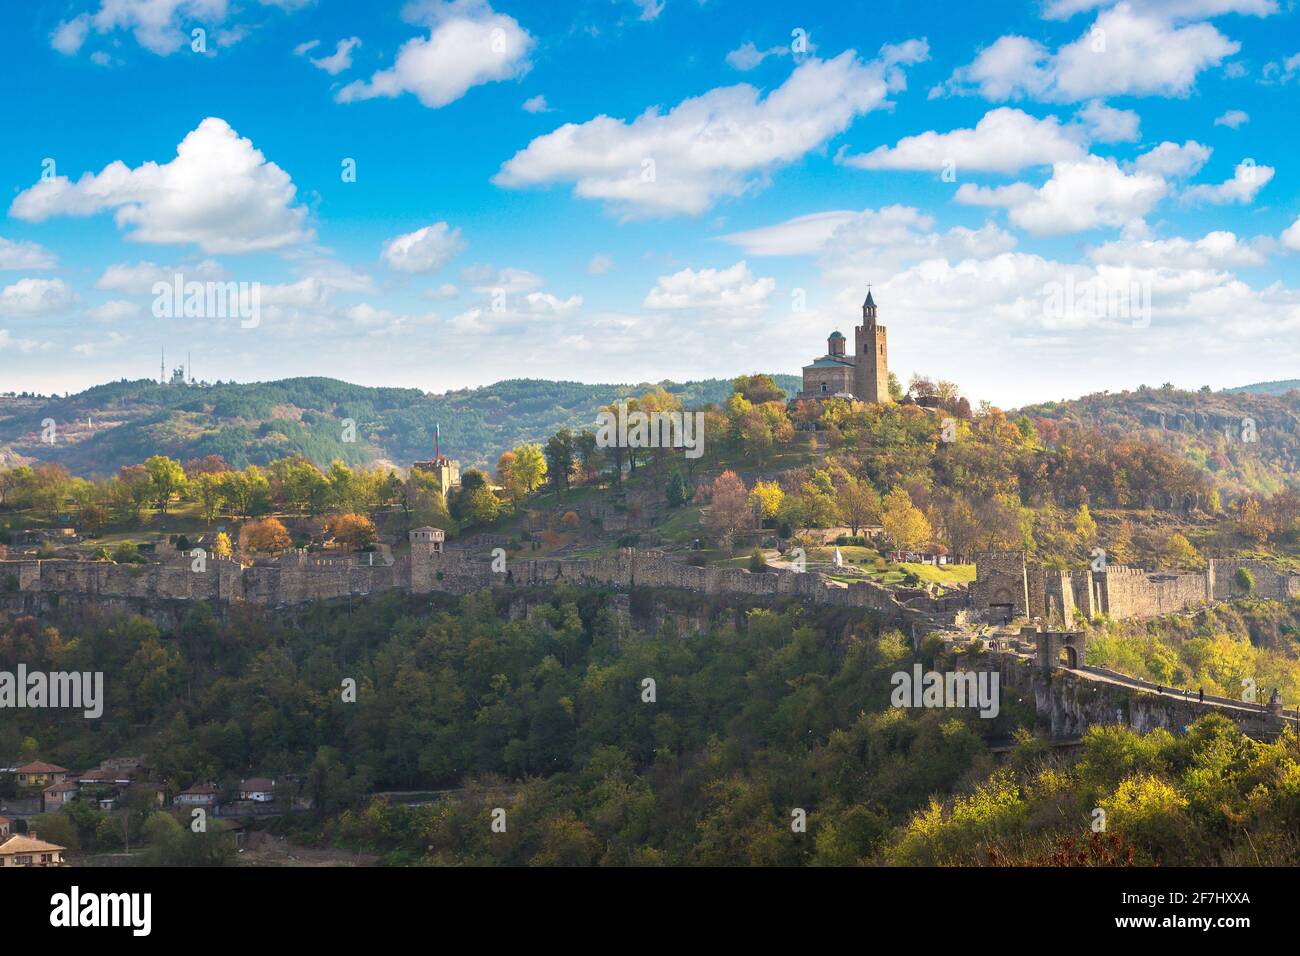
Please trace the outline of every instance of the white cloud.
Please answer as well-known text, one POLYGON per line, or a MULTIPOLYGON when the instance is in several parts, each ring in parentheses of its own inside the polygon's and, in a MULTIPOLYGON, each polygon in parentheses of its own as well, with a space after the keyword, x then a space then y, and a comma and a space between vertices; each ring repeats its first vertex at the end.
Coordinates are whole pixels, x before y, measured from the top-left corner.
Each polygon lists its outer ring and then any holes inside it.
POLYGON ((57 263, 57 258, 53 252, 35 242, 10 240, 0 237, 0 270, 42 270, 54 268, 57 263))
POLYGON ((566 316, 580 308, 584 300, 582 296, 576 295, 563 299, 549 293, 541 292, 531 292, 524 296, 524 308, 527 312, 538 315, 566 316))
POLYGON ((1113 108, 1098 100, 1092 100, 1077 114, 1077 118, 1083 125, 1091 141, 1103 143, 1134 142, 1140 138, 1140 118, 1136 111, 1113 108))
MULTIPOLYGON (((1173 20, 1199 20, 1230 13, 1263 17, 1278 12, 1277 0, 1127 0, 1127 5, 1140 12, 1161 16, 1173 20)), ((1044 16, 1050 19, 1068 19, 1078 13, 1115 5, 1119 0, 1051 0, 1044 7, 1044 16)))
POLYGON ((97 174, 87 172, 74 184, 65 175, 40 181, 14 198, 9 214, 36 223, 57 215, 88 216, 113 208, 116 225, 126 231, 127 240, 163 244, 194 244, 207 253, 240 253, 279 248, 307 240, 313 235, 305 224, 307 209, 293 205, 296 190, 289 176, 220 118, 208 117, 182 140, 172 161, 161 165, 150 160, 133 169, 117 160, 97 174))
POLYGON ((914 207, 895 205, 875 210, 835 210, 800 216, 775 225, 717 237, 722 241, 737 245, 749 256, 819 256, 824 273, 837 283, 860 284, 863 276, 886 274, 908 263, 935 258, 962 258, 1008 251, 1015 247, 1015 238, 992 224, 976 229, 957 226, 942 233, 934 231, 935 220, 914 207))
POLYGON ((382 256, 392 270, 410 273, 427 273, 437 271, 464 249, 466 245, 458 228, 452 228, 445 222, 440 221, 410 233, 398 236, 384 243, 382 256))
POLYGON ((546 98, 542 93, 526 99, 523 105, 523 109, 527 112, 535 114, 553 112, 553 108, 548 105, 546 98))
POLYGON ((294 309, 322 309, 328 304, 330 287, 315 277, 307 277, 292 283, 274 284, 260 284, 260 300, 263 305, 284 307, 294 309))
POLYGON ((424 298, 436 301, 448 300, 456 297, 459 293, 458 287, 452 283, 442 283, 434 288, 425 290, 421 293, 424 298))
POLYGON ((1209 158, 1213 149, 1190 139, 1182 145, 1166 141, 1137 157, 1131 166, 1136 170, 1168 178, 1187 178, 1198 172, 1209 158))
POLYGON ((72 290, 61 279, 41 279, 23 278, 0 290, 0 315, 33 317, 59 312, 68 308, 76 300, 72 290))
POLYGON ((58 52, 68 56, 74 56, 81 48, 89 32, 90 26, 90 17, 86 14, 82 14, 67 21, 61 22, 51 35, 51 46, 58 52))
POLYGON ((7 329, 0 329, 0 351, 4 351, 9 349, 14 348, 23 353, 28 353, 36 350, 42 347, 42 343, 29 339, 15 339, 7 329))
POLYGON ((138 303, 119 299, 105 302, 88 310, 87 313, 90 318, 98 322, 113 323, 141 317, 146 313, 143 306, 138 303))
POLYGON ((810 59, 798 66, 781 86, 764 97, 748 83, 719 88, 682 102, 665 113, 651 107, 630 123, 603 115, 582 124, 567 124, 533 141, 503 165, 493 181, 502 186, 519 187, 572 181, 576 197, 603 200, 628 215, 699 214, 725 196, 736 196, 762 186, 773 169, 796 160, 846 128, 857 116, 886 106, 888 94, 904 85, 900 64, 915 63, 929 56, 924 41, 914 41, 883 52, 881 59, 864 63, 850 50, 831 60, 810 59))
MULTIPOLYGON (((219 45, 230 45, 247 35, 248 26, 239 24, 223 29, 217 29, 225 23, 230 7, 228 0, 100 0, 98 8, 92 12, 82 13, 58 25, 51 35, 51 47, 65 55, 75 55, 83 46, 92 29, 97 35, 108 35, 120 31, 130 32, 139 45, 156 54, 166 56, 191 43, 191 29, 200 28, 210 31, 219 45)), ((260 4, 291 11, 305 6, 309 0, 259 0, 260 4)))
POLYGON ((478 293, 491 294, 500 291, 509 294, 520 294, 541 288, 545 283, 541 276, 524 269, 509 267, 498 269, 482 263, 462 270, 462 278, 467 282, 474 283, 473 290, 478 293))
POLYGON ((596 275, 601 275, 609 273, 614 267, 614 260, 609 254, 597 254, 592 257, 587 266, 586 270, 589 274, 596 275))
POLYGON ((1282 233, 1280 238, 1282 243, 1288 248, 1296 251, 1300 251, 1300 216, 1296 221, 1282 233))
POLYGON ((428 325, 438 321, 436 313, 415 314, 399 313, 376 307, 368 303, 360 303, 348 309, 347 316, 355 326, 363 330, 370 336, 391 335, 411 326, 428 325))
POLYGON ((1228 110, 1214 120, 1214 126, 1224 126, 1235 130, 1249 121, 1249 116, 1245 111, 1239 110, 1228 110))
POLYGON ((687 268, 671 275, 659 277, 657 284, 647 295, 643 305, 647 308, 661 310, 702 309, 725 311, 752 311, 763 307, 776 287, 775 279, 754 277, 743 260, 728 268, 722 270, 712 269, 694 270, 687 268))
POLYGON ((317 38, 312 40, 303 42, 293 48, 293 54, 296 56, 302 56, 318 47, 321 41, 317 38))
POLYGON ((990 100, 1029 98, 1066 102, 1123 95, 1188 96, 1199 74, 1239 51, 1240 46, 1206 22, 1178 25, 1160 14, 1137 11, 1125 3, 1099 13, 1093 26, 1053 55, 1044 45, 1022 36, 1006 35, 980 52, 971 64, 957 69, 943 86, 931 91, 963 94, 976 93, 990 100))
POLYGON ((1214 231, 1195 241, 1179 237, 1162 240, 1116 240, 1088 250, 1088 257, 1098 264, 1141 268, 1212 269, 1258 266, 1267 261, 1264 253, 1254 245, 1243 242, 1231 231, 1214 231))
POLYGON ((1191 186, 1184 192, 1183 197, 1187 201, 1222 205, 1234 203, 1247 204, 1253 201, 1257 193, 1274 177, 1275 169, 1265 165, 1256 165, 1252 160, 1244 160, 1235 167, 1233 177, 1220 184, 1191 186))
POLYGON ((811 255, 819 253, 838 228, 858 218, 859 213, 849 210, 833 210, 796 217, 776 225, 747 230, 717 237, 722 241, 740 246, 747 255, 762 256, 782 256, 811 255))
POLYGON ((455 0, 445 3, 408 4, 403 16, 429 25, 429 37, 415 37, 402 45, 391 68, 374 73, 369 81, 354 81, 341 89, 336 98, 341 103, 413 93, 425 107, 440 108, 462 97, 472 86, 519 77, 532 68, 528 55, 535 41, 512 17, 494 12, 484 0, 455 0))
POLYGON ((843 157, 844 165, 865 169, 914 170, 940 171, 950 163, 958 170, 1013 173, 1027 167, 1047 165, 1060 160, 1081 158, 1085 152, 1076 133, 1063 127, 1058 119, 1052 116, 1038 119, 1018 109, 1003 107, 988 111, 973 128, 959 129, 944 133, 930 131, 902 139, 894 147, 882 146, 866 154, 843 157))
POLYGON ((176 274, 181 274, 185 281, 217 281, 226 279, 226 273, 215 260, 204 260, 196 264, 171 266, 163 266, 150 261, 142 261, 133 265, 122 263, 108 266, 96 282, 96 288, 128 294, 150 294, 155 282, 172 282, 176 274))
POLYGON ((773 56, 784 56, 791 52, 789 47, 779 45, 760 51, 752 41, 747 41, 739 47, 729 52, 725 58, 726 63, 735 69, 742 71, 748 71, 757 67, 767 58, 773 56))
POLYGON ((1125 173, 1110 159, 1090 156, 1081 161, 1055 163, 1052 176, 1043 186, 1036 188, 1024 183, 992 188, 963 183, 956 195, 957 201, 965 204, 1006 208, 1011 223, 1037 234, 1056 234, 1081 231, 1104 226, 1134 228, 1167 193, 1167 185, 1162 177, 1146 172, 1125 173))
POLYGON ((1279 64, 1277 61, 1266 63, 1262 70, 1262 82, 1268 85, 1290 83, 1300 72, 1300 52, 1287 58, 1279 64))
POLYGON ((640 11, 639 19, 642 21, 653 21, 661 14, 665 6, 665 0, 633 0, 633 3, 637 6, 640 11))
POLYGON ((352 51, 361 44, 361 40, 354 36, 338 41, 335 52, 331 55, 319 58, 313 58, 309 61, 315 66, 323 70, 332 76, 351 68, 352 64, 352 51))

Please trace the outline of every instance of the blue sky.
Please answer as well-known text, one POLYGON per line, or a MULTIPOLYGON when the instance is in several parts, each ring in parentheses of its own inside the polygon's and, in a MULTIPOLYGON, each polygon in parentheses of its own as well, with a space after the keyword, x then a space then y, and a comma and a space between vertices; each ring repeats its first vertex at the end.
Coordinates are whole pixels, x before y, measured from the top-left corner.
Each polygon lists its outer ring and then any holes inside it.
POLYGON ((0 167, 10 198, 0 230, 0 390, 72 391, 109 379, 157 376, 159 347, 206 379, 260 380, 307 374, 440 391, 522 376, 628 382, 799 370, 837 328, 849 334, 869 282, 890 335, 891 368, 954 380, 972 397, 1006 405, 1169 381, 1188 388, 1300 376, 1300 179, 1293 165, 1300 40, 1293 0, 1096 0, 963 4, 637 0, 363 3, 324 0, 69 0, 6 6, 0 16, 0 61, 9 72, 0 167), (257 282, 262 297, 256 326, 223 317, 156 317, 152 283, 179 272, 188 281, 257 282))

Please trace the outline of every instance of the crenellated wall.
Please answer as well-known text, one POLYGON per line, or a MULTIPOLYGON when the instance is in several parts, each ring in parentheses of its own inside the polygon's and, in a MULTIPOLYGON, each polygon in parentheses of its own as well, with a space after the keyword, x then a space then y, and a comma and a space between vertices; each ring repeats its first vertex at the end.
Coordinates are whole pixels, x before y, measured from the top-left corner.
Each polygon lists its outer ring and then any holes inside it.
POLYGON ((1300 597, 1300 574, 1289 574, 1255 560, 1211 559, 1202 572, 1152 572, 1130 567, 1112 565, 1099 572, 1088 569, 1067 571, 1047 570, 1029 560, 1022 551, 977 555, 976 562, 977 579, 970 589, 972 608, 981 611, 1012 606, 1016 617, 1039 618, 1071 625, 1077 612, 1089 618, 1105 613, 1113 619, 1157 617, 1240 596, 1243 592, 1234 580, 1238 567, 1248 567, 1255 580, 1255 596, 1282 601, 1300 597))
POLYGON ((825 605, 878 610, 895 620, 926 624, 945 614, 950 617, 966 605, 964 598, 934 598, 922 589, 891 589, 867 580, 840 587, 818 574, 782 570, 754 573, 738 568, 700 568, 673 561, 661 555, 628 549, 595 559, 515 559, 502 572, 462 551, 434 551, 423 547, 392 564, 361 564, 344 558, 316 558, 296 551, 270 563, 245 566, 236 561, 208 559, 203 570, 196 570, 188 557, 172 556, 157 564, 133 565, 63 560, 0 561, 0 584, 27 593, 74 594, 116 598, 245 602, 277 607, 396 589, 422 593, 438 592, 465 593, 486 588, 549 587, 561 584, 613 587, 622 590, 638 587, 681 589, 708 595, 736 595, 763 598, 794 597, 825 605))

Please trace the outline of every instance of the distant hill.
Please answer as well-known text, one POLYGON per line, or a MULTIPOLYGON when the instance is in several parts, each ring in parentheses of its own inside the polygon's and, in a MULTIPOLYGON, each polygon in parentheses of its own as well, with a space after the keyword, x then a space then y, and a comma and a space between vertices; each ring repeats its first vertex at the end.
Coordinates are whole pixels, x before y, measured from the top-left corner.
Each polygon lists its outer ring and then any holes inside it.
POLYGON ((1300 390, 1300 379, 1292 379, 1257 383, 1225 389, 1225 393, 1241 393, 1279 395, 1284 395, 1291 390, 1300 390))
POLYGON ((1271 390, 1286 383, 1267 383, 1218 392, 1190 392, 1169 388, 1141 387, 1134 391, 1092 394, 1074 400, 1031 405, 1009 414, 1095 427, 1116 439, 1142 436, 1162 442, 1213 474, 1216 485, 1228 491, 1271 494, 1285 487, 1300 487, 1300 396, 1287 396, 1287 389, 1271 390))
MULTIPOLYGON (((417 389, 373 388, 315 376, 261 383, 203 385, 164 385, 148 380, 110 382, 64 398, 0 397, 0 465, 26 461, 56 461, 80 475, 105 475, 159 453, 181 460, 218 453, 235 468, 300 453, 323 466, 337 458, 353 466, 381 462, 403 465, 432 455, 434 426, 440 426, 441 448, 464 465, 493 465, 501 451, 526 441, 542 441, 561 427, 592 427, 599 407, 653 388, 655 384, 619 385, 519 379, 431 396, 417 389), (342 442, 344 418, 356 421, 356 442, 342 442), (55 443, 42 442, 43 421, 55 421, 55 443)), ((691 408, 722 401, 731 393, 730 380, 714 379, 688 383, 657 382, 691 408)), ((792 395, 801 385, 797 376, 776 375, 776 381, 792 395)))

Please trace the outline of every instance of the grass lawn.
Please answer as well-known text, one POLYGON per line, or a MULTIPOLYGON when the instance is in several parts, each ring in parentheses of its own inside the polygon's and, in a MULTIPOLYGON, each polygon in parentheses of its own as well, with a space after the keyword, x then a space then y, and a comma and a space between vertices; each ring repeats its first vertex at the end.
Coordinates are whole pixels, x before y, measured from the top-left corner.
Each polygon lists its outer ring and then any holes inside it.
POLYGON ((666 539, 676 544, 688 544, 695 538, 701 535, 700 519, 701 509, 693 506, 685 506, 672 512, 669 518, 655 529, 666 539))
POLYGON ((897 566, 914 573, 924 582, 930 583, 949 584, 970 583, 975 580, 975 564, 962 564, 939 566, 915 563, 905 563, 897 566))

